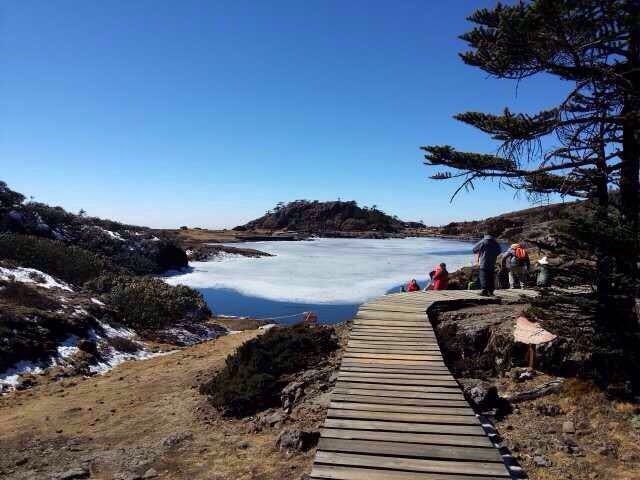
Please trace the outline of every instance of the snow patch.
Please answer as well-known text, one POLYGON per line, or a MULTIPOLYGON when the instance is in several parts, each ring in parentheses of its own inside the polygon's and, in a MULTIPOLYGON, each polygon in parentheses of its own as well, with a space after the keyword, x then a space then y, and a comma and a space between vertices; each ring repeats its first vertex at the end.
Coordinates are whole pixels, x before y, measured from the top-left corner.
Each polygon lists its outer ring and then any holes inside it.
POLYGON ((125 241, 125 239, 117 232, 112 231, 105 229, 101 227, 98 227, 102 232, 106 234, 113 239, 120 241, 125 241))
POLYGON ((40 364, 33 362, 23 360, 14 364, 14 365, 3 372, 0 372, 0 387, 12 389, 17 387, 20 383, 20 376, 28 374, 40 374, 44 372, 40 364))
POLYGON ((0 267, 0 280, 9 280, 12 276, 17 282, 33 284, 37 286, 49 289, 52 288, 58 288, 69 291, 73 291, 73 289, 67 284, 37 269, 21 267, 11 268, 0 267), (44 280, 43 282, 36 281, 36 278, 40 278, 44 280))
POLYGON ((102 306, 106 306, 104 305, 106 304, 98 299, 92 297, 91 299, 90 299, 92 303, 102 306))

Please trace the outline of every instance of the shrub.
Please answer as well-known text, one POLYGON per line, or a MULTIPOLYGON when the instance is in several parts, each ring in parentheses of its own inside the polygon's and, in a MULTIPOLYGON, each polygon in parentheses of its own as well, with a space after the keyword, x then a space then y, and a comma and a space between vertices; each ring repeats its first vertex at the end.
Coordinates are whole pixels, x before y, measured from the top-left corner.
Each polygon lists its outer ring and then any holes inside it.
POLYGON ((66 245, 59 241, 34 236, 6 233, 1 233, 0 238, 0 251, 5 259, 12 260, 22 266, 29 267, 44 271, 65 281, 75 284, 81 284, 96 277, 110 267, 103 257, 78 247, 66 245))
POLYGON ((282 376, 305 369, 324 360, 328 354, 338 348, 333 328, 303 324, 291 326, 273 329, 241 346, 234 355, 227 358, 225 368, 209 381, 201 385, 200 392, 209 396, 210 402, 224 414, 239 417, 250 415, 279 403, 281 390, 285 383, 282 376))
POLYGON ((122 323, 133 328, 144 330, 154 330, 181 321, 193 321, 198 322, 207 319, 211 314, 201 294, 195 290, 182 285, 172 286, 159 279, 147 277, 134 277, 123 275, 101 277, 87 285, 99 292, 105 292, 107 302, 117 313, 122 323))

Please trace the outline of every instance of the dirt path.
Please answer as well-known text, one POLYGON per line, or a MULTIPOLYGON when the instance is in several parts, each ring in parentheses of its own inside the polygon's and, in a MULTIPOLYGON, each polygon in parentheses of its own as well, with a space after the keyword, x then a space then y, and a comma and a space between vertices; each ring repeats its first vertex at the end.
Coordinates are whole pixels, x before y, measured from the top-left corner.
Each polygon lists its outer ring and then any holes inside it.
POLYGON ((125 363, 102 376, 69 379, 47 383, 24 392, 19 392, 0 398, 0 477, 10 479, 84 478, 133 480, 139 478, 203 479, 299 479, 307 459, 285 456, 275 448, 275 432, 249 433, 247 421, 221 419, 204 401, 196 388, 208 373, 223 366, 225 357, 246 340, 256 335, 254 330, 224 337, 187 348, 171 354, 142 361, 125 363))

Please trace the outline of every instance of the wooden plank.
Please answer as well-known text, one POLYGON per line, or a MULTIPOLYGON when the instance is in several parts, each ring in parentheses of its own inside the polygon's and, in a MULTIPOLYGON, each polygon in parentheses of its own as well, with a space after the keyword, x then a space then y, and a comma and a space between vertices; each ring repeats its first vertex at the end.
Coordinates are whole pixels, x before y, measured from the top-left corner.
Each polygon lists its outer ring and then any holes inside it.
POLYGON ((444 474, 420 472, 411 472, 394 470, 351 467, 347 466, 314 464, 309 480, 494 480, 494 477, 484 476, 473 476, 444 474))
POLYGON ((417 331, 434 334, 433 329, 422 323, 414 322, 390 322, 383 320, 359 321, 361 320, 353 322, 352 330, 358 328, 369 328, 374 326, 378 329, 383 329, 407 331, 417 331))
POLYGON ((338 401, 333 399, 330 403, 330 408, 337 409, 370 411, 383 412, 406 413, 421 413, 437 415, 438 414, 444 415, 451 414, 466 416, 471 416, 475 418, 475 413, 468 407, 453 407, 449 406, 443 407, 432 407, 409 405, 390 405, 370 403, 364 403, 344 401, 338 401))
POLYGON ((354 371, 348 368, 344 368, 339 370, 339 375, 345 374, 345 376, 365 378, 377 378, 400 379, 425 380, 436 380, 443 381, 445 380, 452 384, 459 385, 452 376, 445 377, 441 375, 414 373, 409 373, 403 372, 399 373, 395 372, 375 371, 366 371, 364 372, 354 371))
POLYGON ((427 348, 432 347, 439 347, 439 346, 436 340, 407 340, 398 338, 392 339, 384 338, 386 339, 381 339, 380 337, 367 335, 365 338, 349 338, 348 344, 366 343, 375 346, 391 345, 395 346, 410 347, 412 346, 417 347, 423 347, 427 348))
POLYGON ((447 393, 439 392, 431 392, 396 390, 390 390, 374 388, 366 388, 361 384, 356 384, 356 386, 346 387, 336 386, 333 393, 345 395, 368 395, 376 397, 390 397, 420 399, 445 400, 464 400, 464 396, 458 392, 447 393))
POLYGON ((396 354, 374 353, 355 353, 347 352, 344 357, 347 358, 374 358, 381 359, 404 360, 417 360, 440 361, 443 359, 440 355, 412 354, 396 354))
POLYGON ((343 365, 340 369, 341 372, 373 373, 390 373, 395 374, 418 375, 424 375, 436 379, 453 379, 453 376, 447 371, 440 370, 440 371, 429 370, 425 371, 406 370, 401 368, 392 368, 388 369, 384 368, 367 367, 343 365))
POLYGON ((365 304, 361 305, 358 311, 362 313, 372 311, 378 312, 401 313, 426 314, 426 308, 399 304, 392 304, 377 303, 373 304, 365 304))
POLYGON ((397 312, 387 312, 375 311, 372 310, 368 311, 358 312, 354 318, 355 319, 378 319, 382 318, 387 319, 393 319, 409 321, 413 320, 414 321, 427 322, 428 318, 426 314, 407 313, 397 312))
POLYGON ((322 464, 383 468, 410 471, 436 473, 443 473, 492 476, 498 478, 511 478, 503 463, 469 461, 461 462, 440 460, 422 459, 412 459, 396 457, 391 457, 318 451, 316 455, 316 462, 322 464))
POLYGON ((345 373, 339 375, 338 380, 343 382, 360 383, 366 383, 382 385, 392 385, 415 386, 437 386, 455 389, 459 388, 458 384, 454 381, 448 380, 430 380, 416 379, 394 378, 368 376, 362 377, 352 376, 345 372, 345 373))
POLYGON ((461 446, 480 448, 496 449, 487 436, 457 435, 399 432, 385 431, 354 430, 346 429, 327 428, 323 427, 321 431, 321 436, 329 438, 336 438, 360 440, 373 440, 425 444, 461 446))
MULTIPOLYGON (((326 418, 324 426, 330 428, 339 428, 361 430, 371 430, 422 433, 428 433, 443 434, 443 425, 430 423, 414 423, 383 421, 354 419, 326 418)), ((480 426, 468 425, 448 425, 446 428, 446 435, 468 435, 485 436, 484 432, 480 426)))
POLYGON ((317 450, 324 451, 354 453, 400 457, 471 461, 492 462, 502 464, 502 459, 497 449, 487 448, 462 447, 447 445, 422 444, 369 440, 339 439, 327 437, 319 439, 317 450))
POLYGON ((369 339, 373 337, 380 339, 399 340, 426 340, 430 340, 435 341, 434 337, 423 335, 418 334, 398 333, 385 332, 372 330, 363 330, 350 333, 350 337, 354 339, 369 339))
POLYGON ((363 341, 354 339, 350 339, 347 344, 350 346, 355 346, 365 348, 412 348, 418 350, 440 350, 438 343, 426 343, 420 342, 413 344, 408 344, 404 342, 371 341, 363 341))
POLYGON ((444 373, 451 374, 444 364, 440 365, 431 363, 431 364, 424 363, 419 365, 409 364, 398 365, 383 363, 372 363, 365 359, 359 359, 353 360, 347 359, 343 359, 341 365, 344 366, 361 367, 387 369, 402 369, 405 371, 428 373, 444 373))
POLYGON ((373 396, 350 394, 341 394, 333 392, 331 396, 331 401, 355 403, 357 402, 381 405, 402 405, 428 407, 436 407, 440 406, 447 407, 469 409, 468 403, 462 398, 457 400, 435 399, 406 398, 396 397, 373 396))
POLYGON ((338 375, 338 379, 347 382, 356 382, 387 383, 399 385, 430 385, 456 388, 460 388, 457 382, 452 378, 435 377, 430 375, 426 376, 410 375, 405 375, 400 373, 390 374, 367 372, 355 372, 341 371, 338 375))
POLYGON ((420 333, 435 336, 435 335, 432 329, 428 329, 421 325, 410 324, 403 322, 396 324, 390 324, 384 321, 377 321, 373 322, 356 322, 351 329, 351 331, 359 329, 364 329, 383 330, 420 333))
POLYGON ((417 339, 393 337, 390 338, 386 337, 379 337, 378 335, 366 334, 361 334, 353 335, 353 334, 349 336, 349 341, 354 340, 358 342, 382 342, 390 344, 393 343, 407 345, 438 345, 437 339, 417 339))
POLYGON ((336 388, 348 389, 351 388, 356 388, 372 390, 393 391, 397 392, 404 391, 411 392, 434 393, 450 394, 453 392, 459 393, 459 390, 447 387, 433 386, 395 385, 390 385, 373 383, 355 382, 349 382, 338 379, 336 383, 336 388))
POLYGON ((388 348, 383 348, 379 346, 362 345, 355 343, 348 343, 347 348, 351 351, 371 352, 390 353, 404 353, 409 352, 431 354, 440 354, 440 350, 436 347, 427 348, 414 346, 408 347, 388 346, 388 348))
POLYGON ((357 410, 329 409, 327 414, 327 418, 355 419, 394 422, 405 422, 413 424, 420 424, 424 423, 444 425, 443 430, 450 425, 479 425, 478 419, 474 416, 435 414, 400 413, 357 410))

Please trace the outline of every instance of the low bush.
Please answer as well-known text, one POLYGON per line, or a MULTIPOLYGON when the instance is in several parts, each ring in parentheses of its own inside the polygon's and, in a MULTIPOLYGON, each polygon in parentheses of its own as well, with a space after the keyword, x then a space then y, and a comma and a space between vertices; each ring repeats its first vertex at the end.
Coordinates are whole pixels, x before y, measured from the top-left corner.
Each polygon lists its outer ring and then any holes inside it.
POLYGON ((22 266, 33 268, 44 271, 67 282, 78 285, 95 278, 109 268, 103 257, 78 247, 66 245, 60 241, 35 236, 7 233, 1 233, 0 238, 0 251, 5 259, 11 260, 22 266))
POLYGON ((333 328, 303 324, 273 329, 241 346, 234 355, 227 358, 225 368, 209 381, 201 385, 200 392, 207 395, 211 403, 226 415, 241 417, 251 415, 256 412, 279 404, 281 390, 285 383, 283 376, 299 371, 321 362, 338 347, 333 328))
POLYGON ((132 328, 143 330, 154 330, 178 322, 189 321, 200 322, 212 315, 201 294, 195 290, 183 285, 171 286, 161 280, 149 277, 133 277, 125 275, 107 275, 90 282, 87 286, 100 293, 104 293, 107 304, 117 312, 120 322, 132 328))

